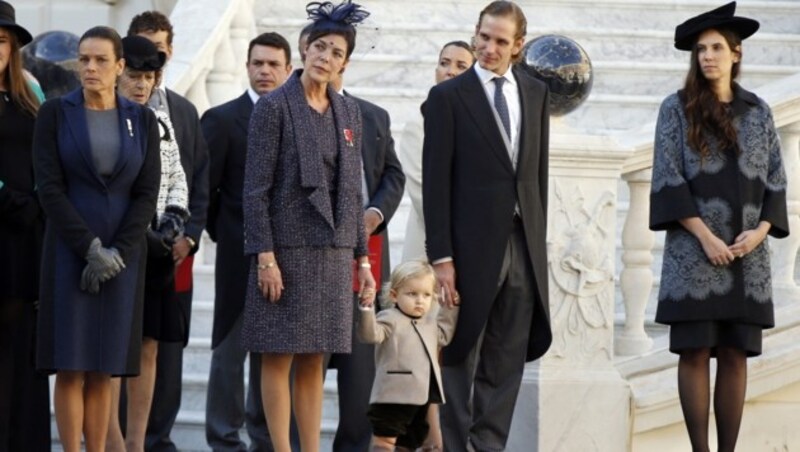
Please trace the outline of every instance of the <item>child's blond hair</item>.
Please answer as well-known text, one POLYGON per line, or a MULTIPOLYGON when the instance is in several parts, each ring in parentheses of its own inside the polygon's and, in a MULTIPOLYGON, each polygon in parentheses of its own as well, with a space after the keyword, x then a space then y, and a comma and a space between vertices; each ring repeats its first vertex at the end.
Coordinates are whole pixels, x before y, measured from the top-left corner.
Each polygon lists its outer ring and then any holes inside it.
POLYGON ((398 289, 409 280, 422 277, 430 277, 434 282, 433 301, 438 300, 438 284, 436 284, 435 272, 432 267, 428 262, 420 260, 410 260, 396 266, 391 273, 390 280, 384 284, 382 292, 382 307, 390 307, 394 304, 390 296, 390 292, 398 289))

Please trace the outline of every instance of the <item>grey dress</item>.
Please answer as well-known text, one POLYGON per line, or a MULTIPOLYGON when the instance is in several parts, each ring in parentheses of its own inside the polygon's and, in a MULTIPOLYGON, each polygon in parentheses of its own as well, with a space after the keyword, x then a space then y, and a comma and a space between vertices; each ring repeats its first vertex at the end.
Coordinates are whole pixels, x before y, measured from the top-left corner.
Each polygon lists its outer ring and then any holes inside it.
POLYGON ((250 125, 243 197, 245 226, 245 254, 252 256, 243 320, 242 346, 249 351, 276 353, 349 353, 352 341, 352 264, 354 256, 366 255, 366 242, 362 211, 360 143, 361 128, 360 113, 354 103, 329 90, 331 106, 323 116, 308 107, 297 72, 285 85, 259 101, 254 110, 250 125), (278 303, 271 303, 263 297, 257 285, 257 253, 274 250, 285 288, 278 303))

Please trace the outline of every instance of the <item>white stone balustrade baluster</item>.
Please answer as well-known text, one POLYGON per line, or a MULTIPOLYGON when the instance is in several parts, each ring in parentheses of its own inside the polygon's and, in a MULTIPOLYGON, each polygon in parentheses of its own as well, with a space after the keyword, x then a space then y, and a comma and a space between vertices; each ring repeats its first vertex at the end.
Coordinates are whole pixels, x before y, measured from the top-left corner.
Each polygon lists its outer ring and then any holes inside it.
MULTIPOLYGON (((798 288, 794 280, 796 258, 800 244, 800 122, 796 122, 780 128, 779 132, 781 139, 783 161, 787 176, 787 200, 790 230, 792 233, 786 238, 771 244, 772 254, 772 262, 773 284, 777 292, 782 289, 793 290, 798 288)), ((776 296, 776 303, 784 297, 776 296)))
POLYGON ((207 78, 207 93, 210 106, 215 106, 237 97, 241 94, 241 87, 238 74, 244 71, 244 65, 239 66, 234 55, 234 50, 231 40, 230 28, 224 31, 224 34, 217 47, 214 54, 211 70, 207 78))
POLYGON ((624 268, 620 276, 620 283, 625 309, 625 325, 621 334, 616 338, 615 351, 617 355, 636 355, 648 351, 652 345, 652 339, 647 336, 644 328, 645 312, 653 285, 653 272, 652 268, 654 239, 655 234, 648 228, 650 182, 651 178, 651 169, 645 169, 623 175, 623 179, 627 181, 630 194, 629 208, 622 233, 622 241, 623 249, 622 260, 624 268))
POLYGON ((210 104, 206 86, 207 72, 203 71, 194 81, 186 93, 186 98, 196 107, 198 114, 202 115, 210 106, 210 104))
POLYGON ((237 68, 235 85, 237 85, 239 94, 248 87, 248 80, 246 75, 245 66, 248 57, 247 52, 250 40, 255 37, 257 32, 253 16, 253 4, 252 0, 240 0, 238 9, 232 20, 230 28, 230 41, 233 52, 234 61, 234 67, 237 68))

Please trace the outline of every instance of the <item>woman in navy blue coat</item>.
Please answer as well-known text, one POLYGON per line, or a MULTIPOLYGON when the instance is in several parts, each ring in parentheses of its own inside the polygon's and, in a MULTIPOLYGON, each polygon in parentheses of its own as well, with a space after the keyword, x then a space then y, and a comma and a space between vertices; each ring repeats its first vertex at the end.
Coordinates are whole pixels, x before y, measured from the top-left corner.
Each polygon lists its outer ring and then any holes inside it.
POLYGON ((79 46, 79 72, 82 88, 41 105, 34 135, 34 166, 41 204, 47 216, 40 291, 41 311, 38 328, 37 365, 39 369, 57 373, 54 396, 55 414, 61 441, 66 451, 79 451, 83 431, 87 451, 104 450, 110 407, 110 376, 115 375, 137 375, 139 366, 142 318, 143 271, 146 253, 145 230, 155 211, 160 177, 159 135, 155 117, 151 111, 116 95, 115 84, 124 67, 120 36, 108 27, 94 27, 82 36, 79 46))

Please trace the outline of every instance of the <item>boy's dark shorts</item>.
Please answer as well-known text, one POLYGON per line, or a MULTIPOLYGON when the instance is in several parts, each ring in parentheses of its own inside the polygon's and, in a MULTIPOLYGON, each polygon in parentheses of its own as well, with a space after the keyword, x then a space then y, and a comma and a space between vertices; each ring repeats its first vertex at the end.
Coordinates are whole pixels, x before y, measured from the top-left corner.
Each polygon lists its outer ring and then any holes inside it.
POLYGON ((396 446, 414 450, 422 446, 430 428, 426 418, 429 405, 388 404, 376 403, 370 405, 366 414, 372 425, 374 436, 393 437, 397 438, 396 446))

